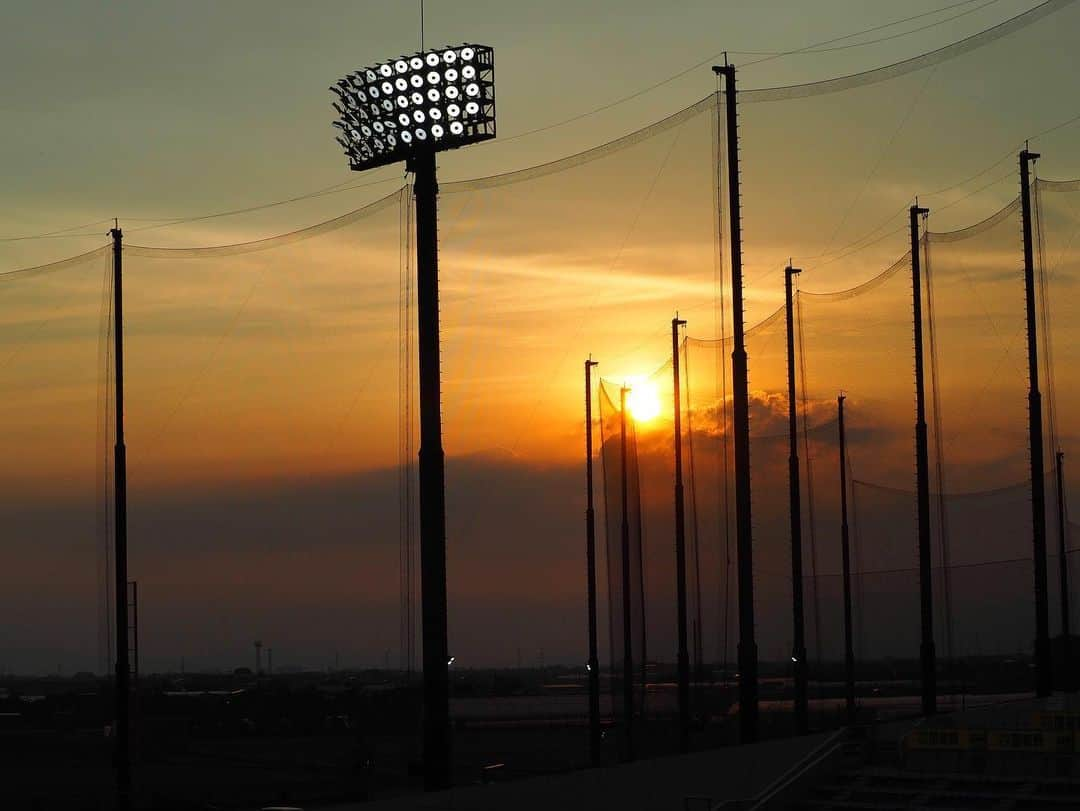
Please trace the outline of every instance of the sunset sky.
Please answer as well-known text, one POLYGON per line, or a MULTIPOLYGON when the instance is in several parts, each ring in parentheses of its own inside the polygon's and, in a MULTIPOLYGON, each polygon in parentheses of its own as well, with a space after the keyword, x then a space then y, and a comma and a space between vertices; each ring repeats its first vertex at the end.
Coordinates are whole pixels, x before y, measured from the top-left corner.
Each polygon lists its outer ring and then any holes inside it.
MULTIPOLYGON (((278 662, 306 667, 397 661, 400 315, 403 194, 339 227, 256 251, 161 251, 247 242, 303 229, 395 194, 404 181, 402 165, 353 176, 333 139, 330 83, 350 70, 419 48, 417 3, 252 3, 15 3, 0 34, 5 171, 0 193, 0 274, 104 248, 112 216, 124 228, 132 576, 140 581, 146 667, 229 668, 249 662, 251 639, 269 640, 278 662), (177 221, 292 198, 347 183, 357 187, 235 216, 177 221)), ((516 659, 579 662, 583 655, 581 361, 592 352, 608 381, 650 375, 670 357, 670 319, 678 310, 695 338, 715 339, 713 105, 606 156, 544 176, 483 189, 456 182, 535 166, 611 141, 698 102, 717 88, 709 66, 727 48, 744 89, 803 83, 878 67, 948 44, 1038 5, 1030 0, 895 3, 828 0, 768 4, 604 2, 426 2, 426 45, 478 41, 496 48, 498 139, 439 157, 444 439, 447 452, 451 647, 466 665, 510 664, 516 659), (939 9, 940 13, 818 47, 817 52, 769 57, 939 9), (623 103, 589 114, 692 67, 704 65, 623 103)), ((768 317, 782 302, 784 263, 803 266, 802 289, 839 291, 882 273, 908 250, 906 207, 917 194, 936 233, 973 225, 1007 205, 1017 194, 1015 151, 1023 140, 1076 118, 1078 3, 1003 39, 930 69, 830 96, 744 105, 740 112, 748 326, 768 317)), ((97 668, 96 494, 102 281, 110 262, 105 250, 52 272, 0 279, 0 434, 4 569, 0 582, 0 672, 97 668)), ((935 242, 942 407, 950 488, 967 491, 1013 485, 1025 475, 1025 399, 1018 220, 1013 216, 969 240, 935 242)), ((910 286, 903 271, 860 300, 805 300, 809 407, 826 412, 842 387, 863 427, 858 468, 864 480, 910 487, 910 286)), ((784 410, 782 321, 749 340, 756 425, 766 426, 784 410)), ((762 475, 760 551, 765 569, 784 571, 784 479, 762 475)), ((1080 178, 1080 123, 1033 139, 1043 178, 1080 178)), ((1048 246, 1063 285, 1080 269, 1072 230, 1080 217, 1073 194, 1050 211, 1063 239, 1048 246)), ((715 360, 690 368, 702 416, 716 406, 715 360)), ((1080 390, 1060 363, 1062 439, 1080 449, 1066 417, 1080 390)), ((769 619, 768 655, 782 649, 784 629, 769 619)), ((1071 357, 1072 333, 1060 326, 1058 359, 1071 357)), ((708 565, 719 567, 719 540, 711 539, 708 565)))

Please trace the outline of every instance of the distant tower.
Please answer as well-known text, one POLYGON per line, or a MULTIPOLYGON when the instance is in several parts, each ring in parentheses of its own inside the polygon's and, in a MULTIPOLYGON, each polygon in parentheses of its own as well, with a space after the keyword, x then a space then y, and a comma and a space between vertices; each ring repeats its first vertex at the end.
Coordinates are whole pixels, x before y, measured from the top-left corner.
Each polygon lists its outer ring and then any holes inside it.
POLYGON ((255 675, 260 677, 262 668, 262 659, 261 655, 263 644, 261 640, 257 640, 254 642, 255 656, 255 675))

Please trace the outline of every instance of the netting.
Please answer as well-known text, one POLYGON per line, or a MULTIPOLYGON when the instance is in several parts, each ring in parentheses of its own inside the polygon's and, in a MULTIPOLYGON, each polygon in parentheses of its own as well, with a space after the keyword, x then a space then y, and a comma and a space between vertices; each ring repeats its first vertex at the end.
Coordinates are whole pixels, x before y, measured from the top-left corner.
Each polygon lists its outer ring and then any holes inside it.
POLYGON ((37 661, 48 652, 70 649, 73 637, 84 640, 81 651, 86 669, 108 670, 111 656, 110 573, 108 513, 101 513, 106 454, 111 458, 111 428, 106 390, 107 314, 111 304, 111 252, 102 248, 71 259, 0 277, 0 346, 0 437, 6 461, 0 468, 0 520, 18 565, 4 566, 2 607, 7 623, 9 661, 37 661))
MULTIPOLYGON (((857 286, 837 292, 813 292, 811 276, 797 294, 795 306, 797 396, 800 402, 800 448, 807 603, 808 652, 813 666, 843 658, 842 582, 832 575, 841 572, 839 457, 837 426, 837 395, 846 392, 847 461, 850 473, 895 486, 911 486, 914 479, 914 453, 911 440, 914 417, 910 255, 906 255, 885 270, 857 286)), ((854 570, 880 566, 889 553, 875 554, 884 539, 861 533, 852 548, 854 570)), ((887 602, 890 613, 869 612, 861 602, 856 616, 871 627, 893 627, 905 615, 916 629, 918 613, 906 614, 887 602)), ((902 547, 904 554, 885 566, 914 564, 914 533, 902 547)), ((856 584, 854 599, 860 600, 866 592, 856 584)), ((906 507, 914 517, 913 499, 906 507)), ((849 526, 854 517, 849 503, 849 526)))
MULTIPOLYGON (((632 690, 635 714, 643 713, 646 705, 649 655, 656 656, 659 640, 656 634, 655 612, 665 607, 655 599, 658 583, 652 570, 652 559, 645 538, 641 482, 641 459, 637 424, 628 409, 624 419, 622 387, 601 381, 599 389, 601 446, 600 454, 603 488, 608 636, 608 657, 613 695, 617 697, 617 709, 624 724, 627 720, 623 709, 626 691, 632 690)), ((646 439, 644 454, 648 465, 651 452, 646 439)))
MULTIPOLYGON (((1070 549, 1080 541, 1069 521, 1069 503, 1076 504, 1077 476, 1075 469, 1080 452, 1080 438, 1073 420, 1080 407, 1080 384, 1076 370, 1080 368, 1080 298, 1077 294, 1080 281, 1080 184, 1073 182, 1056 182, 1039 179, 1036 184, 1035 203, 1035 237, 1040 348, 1040 380, 1045 404, 1046 460, 1056 471, 1057 451, 1063 452, 1064 522, 1059 521, 1057 475, 1047 480, 1048 549, 1058 550, 1061 542, 1060 527, 1065 526, 1065 546, 1070 549)), ((1060 602, 1052 598, 1050 606, 1051 630, 1056 634, 1061 628, 1060 602)), ((1069 583, 1072 594, 1080 572, 1075 554, 1070 558, 1069 583)), ((1051 592, 1060 595, 1059 573, 1052 564, 1050 570, 1051 592)), ((1077 633, 1076 598, 1070 604, 1070 632, 1077 633)))
POLYGON ((1047 0, 1036 6, 984 30, 943 47, 885 66, 845 76, 819 81, 757 90, 747 93, 747 101, 756 102, 780 101, 829 94, 880 83, 944 63, 999 40, 1067 7, 1074 0, 1047 0))
MULTIPOLYGON (((833 293, 797 292, 794 318, 796 333, 796 387, 803 528, 803 560, 807 645, 813 670, 842 656, 843 633, 840 582, 839 462, 835 398, 842 389, 848 393, 849 465, 881 480, 908 487, 913 480, 911 436, 914 409, 911 370, 911 299, 910 262, 906 257, 861 285, 833 293)), ((789 454, 786 325, 782 308, 747 330, 747 349, 751 363, 751 472, 754 526, 755 614, 759 655, 771 673, 787 673, 791 643, 791 574, 788 469, 789 454)), ((733 472, 731 466, 729 369, 731 341, 687 341, 691 377, 688 395, 695 426, 694 447, 702 535, 710 540, 710 591, 717 596, 711 648, 719 663, 732 662, 735 642, 734 622, 737 612, 733 518, 733 472)), ((903 547, 903 566, 914 561, 914 534, 903 547)), ((855 549, 856 567, 866 566, 855 549)), ((914 500, 907 507, 914 515, 914 500)))
MULTIPOLYGON (((1034 630, 1030 536, 1030 500, 1028 484, 1022 483, 993 490, 944 496, 951 533, 953 557, 950 567, 952 659, 962 662, 992 654, 1030 654, 1034 630)), ((867 658, 911 658, 918 647, 918 626, 912 622, 888 637, 873 633, 870 607, 875 600, 898 600, 888 611, 906 605, 917 614, 917 563, 893 553, 897 548, 909 547, 916 528, 912 516, 915 495, 913 489, 894 489, 858 481, 855 488, 858 516, 858 531, 864 554, 862 593, 868 602, 860 637, 867 658)), ((938 561, 932 572, 936 583, 943 582, 946 572, 938 561)), ((943 663, 945 677, 954 675, 947 661, 943 663)), ((943 610, 939 589, 936 595, 938 612, 943 610)), ((945 657, 944 643, 938 642, 941 657, 945 657)), ((931 499, 937 503, 941 496, 934 491, 931 499)))
MULTIPOLYGON (((581 348, 593 354, 606 381, 600 405, 605 475, 597 484, 607 498, 600 604, 613 608, 599 617, 605 671, 614 675, 615 711, 620 712, 622 645, 621 587, 620 531, 617 409, 621 382, 641 375, 670 344, 666 327, 676 308, 711 325, 716 266, 716 99, 711 96, 699 104, 601 148, 533 169, 441 187, 441 256, 445 439, 448 455, 473 454, 475 467, 493 477, 516 469, 529 488, 509 493, 504 511, 466 510, 449 501, 451 561, 460 560, 459 589, 483 580, 532 594, 537 572, 543 572, 549 593, 530 597, 547 612, 545 622, 527 622, 519 608, 500 609, 502 634, 577 662, 584 643, 581 594, 583 563, 578 516, 568 505, 584 505, 578 478, 579 442, 576 431, 581 348), (505 544, 489 540, 506 536, 507 521, 514 528, 505 544)), ((630 433, 634 530, 633 558, 644 554, 643 576, 633 569, 633 653, 639 711, 667 713, 672 708, 664 695, 647 694, 643 684, 668 679, 674 658, 673 566, 670 432, 632 422, 630 433)), ((472 624, 467 632, 476 650, 496 645, 497 630, 472 624)), ((670 421, 670 373, 656 377, 660 400, 670 421)))
MULTIPOLYGON (((1015 202, 975 226, 949 233, 931 233, 922 241, 924 327, 930 453, 935 634, 943 670, 943 692, 992 688, 995 674, 980 657, 1008 654, 1030 655, 1034 629, 1030 495, 1027 476, 1026 366, 1019 210, 1015 202)), ((836 395, 844 390, 848 397, 848 466, 854 480, 848 511, 853 535, 856 641, 861 675, 879 674, 882 660, 907 660, 904 677, 913 679, 919 629, 917 530, 914 488, 911 262, 908 255, 864 283, 832 293, 802 289, 795 297, 796 360, 807 636, 812 663, 821 678, 842 655, 843 635, 836 395)), ((751 361, 751 429, 757 641, 764 662, 783 663, 790 648, 790 532, 788 526, 785 324, 779 312, 750 330, 746 341, 751 361)), ((689 341, 687 347, 708 357, 686 365, 715 372, 709 380, 697 375, 688 395, 697 414, 719 413, 730 342, 689 341)), ((734 593, 730 525, 720 517, 711 530, 729 563, 718 568, 720 658, 730 660, 734 593)), ((695 440, 698 485, 732 476, 721 437, 695 440)), ((1051 604, 1057 607, 1055 489, 1051 470, 1047 484, 1051 563, 1051 604)), ((1067 210, 1043 214, 1044 226, 1060 236, 1076 232, 1066 224, 1067 210)), ((714 500, 730 513, 732 493, 720 482, 714 500)), ((1067 329, 1073 320, 1047 316, 1050 331, 1067 329)), ((1055 358, 1056 379, 1071 366, 1055 358)), ((1060 383, 1045 401, 1060 404, 1060 383)))
POLYGON ((610 145, 550 165, 476 181, 443 184, 441 221, 447 439, 457 448, 506 448, 532 457, 555 440, 565 446, 565 434, 544 413, 556 408, 563 417, 580 359, 572 347, 587 346, 601 362, 604 375, 641 372, 641 358, 656 358, 663 339, 643 342, 642 324, 656 323, 660 328, 683 301, 710 319, 715 237, 714 182, 709 171, 714 155, 715 98, 702 103, 610 145), (498 381, 500 398, 487 398, 475 381, 498 381), (516 373, 519 368, 536 369, 530 376, 516 373))
MULTIPOLYGON (((705 660, 713 663, 720 679, 734 677, 738 614, 735 535, 733 459, 734 447, 731 431, 730 357, 732 340, 689 339, 684 342, 688 447, 693 474, 686 487, 693 501, 693 533, 700 547, 703 603, 706 609, 703 633, 705 660)), ((788 658, 779 649, 790 645, 790 637, 782 629, 790 626, 790 557, 786 540, 786 474, 787 468, 785 402, 777 406, 784 388, 785 326, 782 310, 747 329, 747 352, 754 360, 750 376, 751 469, 754 522, 755 612, 760 658, 776 661, 788 658), (774 490, 781 470, 784 477, 782 491, 774 490)))
MULTIPOLYGON (((584 642, 578 418, 580 359, 590 351, 601 361, 605 523, 606 646, 617 692, 621 655, 621 459, 617 445, 618 387, 624 380, 655 392, 659 413, 630 421, 633 642, 638 688, 669 677, 675 646, 670 363, 643 375, 667 354, 669 319, 677 309, 691 323, 682 354, 691 655, 700 681, 732 678, 737 631, 730 398, 731 317, 726 270, 722 97, 711 95, 673 115, 600 147, 539 166, 442 185, 440 229, 451 641, 462 665, 581 661, 584 642)), ((266 241, 215 233, 216 248, 126 247, 131 569, 145 597, 144 669, 247 664, 251 639, 273 638, 280 663, 415 664, 414 384, 408 193, 405 189, 338 219, 266 241)), ((1032 48, 1047 28, 1020 29, 1070 4, 1055 0, 973 39, 854 77, 744 93, 740 116, 745 229, 757 640, 767 674, 786 675, 791 642, 786 359, 781 269, 790 255, 806 267, 796 315, 808 645, 820 680, 842 652, 836 394, 847 391, 860 660, 915 658, 918 643, 910 288, 906 204, 912 193, 930 186, 931 224, 976 221, 1014 194, 1015 169, 1001 166, 955 192, 947 185, 990 162, 971 145, 971 125, 992 105, 969 88, 1000 86, 1016 122, 1038 121, 1037 94, 1018 92, 1037 75, 1054 75, 1050 48, 1017 66, 1012 49, 1032 48)), ((1018 213, 1014 204, 972 229, 929 235, 924 253, 934 487, 936 617, 939 651, 949 661, 1030 647, 1030 511, 1025 509, 1026 417, 1018 213)), ((2 470, 7 524, 52 555, 96 536, 98 581, 107 583, 108 491, 102 458, 110 446, 107 340, 99 341, 106 248, 87 257, 0 280, 11 357, 0 357, 6 446, 20 463, 2 470)), ((1080 449, 1070 421, 1080 390, 1074 379, 1077 186, 1041 182, 1038 195, 1046 383, 1050 451, 1080 449)), ((105 600, 85 576, 54 605, 78 593, 102 628, 98 666, 109 658, 105 600)), ((43 602, 14 588, 13 615, 33 617, 43 602)), ((33 578, 59 584, 76 569, 50 570, 43 550, 33 578)), ((666 698, 638 689, 640 710, 664 712, 666 698)), ((1003 132, 1002 150, 1020 135, 1003 132)))
MULTIPOLYGON (((136 228, 125 243, 131 571, 148 603, 143 626, 160 631, 144 638, 143 669, 248 660, 250 639, 277 636, 278 661, 308 666, 324 660, 383 663, 390 648, 404 666, 415 665, 415 529, 408 506, 391 509, 414 473, 398 471, 415 451, 414 387, 399 384, 412 376, 410 262, 408 189, 337 219, 279 237, 237 242, 224 230, 211 248, 145 248, 136 228), (355 639, 341 619, 357 612, 378 618, 406 615, 394 640, 380 618, 369 638, 355 639), (198 586, 229 617, 223 628, 206 611, 184 612, 183 599, 198 586), (397 535, 400 581, 393 609, 387 559, 397 535), (310 602, 299 615, 284 616, 285 595, 310 602), (368 586, 345 588, 344 580, 360 573, 368 586), (244 563, 259 538, 260 563, 244 563)), ((579 359, 572 347, 590 344, 612 371, 656 354, 651 341, 640 341, 640 324, 671 313, 679 302, 694 303, 710 317, 715 272, 715 97, 615 144, 537 171, 466 184, 444 184, 441 209, 444 441, 450 460, 448 510, 452 640, 461 662, 479 662, 494 649, 498 663, 575 660, 579 642, 578 578, 568 577, 563 561, 578 558, 576 514, 562 507, 581 496, 567 461, 578 454, 567 397, 579 359), (532 596, 509 612, 491 610, 524 589, 532 596), (563 617, 534 637, 537 617, 563 617), (537 570, 558 588, 534 590, 537 570), (529 513, 539 520, 517 526, 507 544, 507 529, 529 513)), ((94 365, 85 366, 87 379, 97 384, 94 365)))
POLYGON ((141 659, 147 668, 201 668, 223 661, 251 662, 253 639, 275 649, 279 667, 384 661, 383 650, 397 650, 398 590, 389 574, 398 567, 398 488, 397 387, 398 307, 404 189, 335 220, 280 237, 209 248, 167 249, 124 245, 127 434, 130 573, 139 581, 143 629, 141 659), (367 639, 349 634, 350 618, 359 614, 380 618, 367 639), (188 605, 196 592, 214 611, 192 611, 188 605))
MULTIPOLYGON (((608 612, 614 617, 612 662, 621 667, 622 588, 619 573, 621 565, 621 432, 620 390, 627 386, 629 506, 635 555, 632 561, 635 593, 634 620, 642 626, 633 636, 643 642, 633 650, 645 683, 670 683, 675 677, 678 648, 675 488, 675 469, 673 368, 670 362, 649 374, 618 382, 603 380, 599 392, 605 444, 603 454, 608 558, 610 562, 608 612)), ((717 569, 715 534, 709 530, 718 515, 713 490, 702 490, 702 479, 709 475, 710 465, 705 462, 698 444, 715 431, 709 429, 708 416, 695 411, 689 402, 690 378, 697 373, 691 366, 686 341, 680 354, 681 427, 687 610, 687 647, 692 677, 696 683, 709 678, 716 655, 715 641, 717 569)), ((674 709, 669 696, 661 695, 643 709, 669 715, 674 709)))
MULTIPOLYGON (((927 405, 933 449, 932 476, 937 493, 992 491, 1027 477, 1025 324, 1019 206, 1016 201, 980 223, 949 233, 928 233, 924 246, 926 321, 928 340, 927 370, 932 382, 932 401, 927 405)), ((988 527, 977 524, 979 513, 959 514, 952 503, 939 497, 933 505, 936 564, 942 569, 935 581, 938 644, 946 660, 967 654, 963 633, 954 639, 953 626, 960 606, 971 604, 961 582, 954 594, 951 560, 979 561, 1030 556, 1030 524, 997 524, 998 532, 987 535, 988 527)), ((1019 520, 1024 512, 1010 511, 1019 520)))

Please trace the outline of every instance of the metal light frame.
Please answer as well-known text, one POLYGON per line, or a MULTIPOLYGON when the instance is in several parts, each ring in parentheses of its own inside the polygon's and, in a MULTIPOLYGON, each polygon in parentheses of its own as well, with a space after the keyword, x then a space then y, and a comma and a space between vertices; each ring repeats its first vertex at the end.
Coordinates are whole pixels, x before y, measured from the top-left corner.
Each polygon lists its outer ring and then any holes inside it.
POLYGON ((430 150, 444 151, 495 138, 494 55, 492 47, 474 44, 456 46, 418 52, 353 72, 329 88, 339 97, 334 106, 340 118, 332 124, 341 131, 337 138, 349 160, 351 170, 361 171, 409 159, 418 152, 430 150))

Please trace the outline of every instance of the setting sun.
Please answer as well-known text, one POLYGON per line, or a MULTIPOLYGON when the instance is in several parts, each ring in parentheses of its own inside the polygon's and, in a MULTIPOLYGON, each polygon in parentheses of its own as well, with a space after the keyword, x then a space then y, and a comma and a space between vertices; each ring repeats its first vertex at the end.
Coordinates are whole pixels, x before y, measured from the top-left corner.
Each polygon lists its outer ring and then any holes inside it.
POLYGON ((627 396, 627 408, 635 420, 639 422, 646 422, 655 419, 661 411, 658 393, 655 385, 650 382, 643 380, 627 384, 631 387, 627 396))

